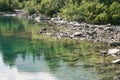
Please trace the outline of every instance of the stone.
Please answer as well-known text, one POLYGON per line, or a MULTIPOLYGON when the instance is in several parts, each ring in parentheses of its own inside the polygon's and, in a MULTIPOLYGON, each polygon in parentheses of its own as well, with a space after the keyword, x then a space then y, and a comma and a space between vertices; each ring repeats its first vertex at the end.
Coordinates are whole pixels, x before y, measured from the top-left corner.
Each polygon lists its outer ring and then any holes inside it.
POLYGON ((120 59, 115 59, 117 60, 113 60, 112 63, 116 64, 120 64, 120 59))
POLYGON ((107 53, 107 51, 103 51, 105 50, 101 51, 100 50, 100 54, 106 55, 107 53))
POLYGON ((115 30, 114 27, 108 27, 104 28, 104 31, 107 31, 108 30, 113 32, 115 30))
POLYGON ((35 19, 37 22, 41 22, 40 19, 40 17, 36 17, 35 19))
POLYGON ((120 52, 120 50, 116 48, 112 49, 110 49, 108 50, 108 54, 113 56, 117 56, 117 53, 120 52))
POLYGON ((40 32, 40 34, 45 33, 46 33, 46 30, 48 30, 44 27, 43 27, 40 32))
POLYGON ((51 21, 58 21, 63 19, 60 17, 54 17, 56 18, 51 18, 51 21))
POLYGON ((115 71, 116 74, 120 74, 120 71, 115 71))
POLYGON ((120 46, 120 42, 113 42, 109 44, 111 45, 109 46, 117 47, 115 46, 120 46))
POLYGON ((76 36, 81 37, 82 36, 81 32, 76 32, 71 36, 76 37, 78 37, 76 36))
POLYGON ((113 80, 120 80, 120 78, 116 76, 115 77, 114 75, 113 80))
POLYGON ((41 15, 40 18, 40 20, 50 20, 50 18, 44 15, 41 15))
POLYGON ((91 26, 87 25, 84 25, 84 28, 89 28, 91 26))

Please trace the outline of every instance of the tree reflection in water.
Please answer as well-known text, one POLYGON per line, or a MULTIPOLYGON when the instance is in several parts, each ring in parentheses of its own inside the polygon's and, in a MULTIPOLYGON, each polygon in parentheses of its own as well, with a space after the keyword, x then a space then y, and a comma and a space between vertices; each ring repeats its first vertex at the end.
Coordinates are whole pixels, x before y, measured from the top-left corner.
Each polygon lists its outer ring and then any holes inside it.
POLYGON ((68 76, 74 76, 69 80, 78 79, 84 76, 81 76, 81 75, 85 75, 88 80, 96 80, 100 75, 100 80, 111 80, 115 76, 119 77, 119 73, 116 73, 116 71, 120 71, 120 65, 115 65, 110 63, 109 59, 108 58, 110 57, 102 58, 101 57, 101 56, 97 54, 101 49, 107 49, 107 45, 97 44, 95 44, 90 42, 68 41, 49 41, 41 39, 40 40, 28 38, 23 38, 23 37, 19 35, 20 33, 18 32, 24 32, 26 33, 31 31, 31 27, 29 24, 29 22, 24 21, 26 20, 22 20, 12 17, 3 18, 5 17, 0 18, 0 49, 3 61, 6 65, 13 67, 17 66, 19 70, 33 71, 38 71, 43 69, 44 71, 48 71, 47 68, 48 67, 50 69, 50 73, 51 72, 58 74, 62 76, 61 78, 68 76), (96 69, 97 73, 96 73, 91 69, 96 69), (92 74, 87 74, 85 73, 89 72, 92 74), (96 78, 95 79, 92 77, 90 76, 94 76, 96 78), (17 36, 15 35, 17 32, 18 34, 17 36), (95 73, 93 73, 89 71, 93 71, 95 73), (67 75, 68 72, 70 72, 69 75, 67 75), (72 71, 72 70, 75 72, 74 74, 72 71), (43 65, 47 65, 47 66, 46 68, 46 66, 43 65), (11 34, 13 35, 8 35, 11 34), (63 74, 65 74, 66 72, 66 75, 63 74), (80 76, 76 76, 79 75, 80 75, 80 76))

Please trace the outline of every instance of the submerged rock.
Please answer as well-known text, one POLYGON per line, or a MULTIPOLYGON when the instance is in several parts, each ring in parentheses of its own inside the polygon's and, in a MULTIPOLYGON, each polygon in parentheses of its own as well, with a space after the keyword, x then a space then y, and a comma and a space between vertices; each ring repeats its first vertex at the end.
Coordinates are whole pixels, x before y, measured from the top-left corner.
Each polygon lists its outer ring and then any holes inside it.
POLYGON ((40 34, 45 33, 46 33, 46 30, 48 30, 44 27, 43 27, 40 32, 40 34))
POLYGON ((110 49, 108 50, 108 54, 113 56, 117 56, 117 53, 120 52, 120 50, 115 48, 114 49, 110 49))
POLYGON ((113 60, 112 63, 116 64, 120 64, 120 59, 115 59, 117 60, 113 60))
POLYGON ((120 78, 116 76, 115 77, 114 75, 113 80, 120 80, 120 78))
POLYGON ((105 50, 101 51, 100 50, 100 54, 105 55, 107 54, 107 51, 103 51, 105 50))

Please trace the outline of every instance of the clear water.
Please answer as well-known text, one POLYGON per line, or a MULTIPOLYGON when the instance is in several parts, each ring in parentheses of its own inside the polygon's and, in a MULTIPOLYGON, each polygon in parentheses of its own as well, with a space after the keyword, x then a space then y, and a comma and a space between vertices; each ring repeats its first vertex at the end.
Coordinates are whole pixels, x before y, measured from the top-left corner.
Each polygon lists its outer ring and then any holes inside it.
MULTIPOLYGON (((0 17, 0 80, 100 80, 101 79, 103 75, 102 74, 98 74, 98 72, 95 67, 86 67, 85 64, 91 65, 92 64, 87 56, 83 55, 78 56, 76 53, 87 53, 89 56, 89 53, 94 53, 94 50, 97 48, 90 46, 92 45, 91 42, 88 46, 88 43, 84 44, 79 44, 76 42, 53 41, 49 41, 41 39, 32 39, 29 37, 23 37, 20 32, 31 32, 33 27, 37 24, 33 23, 30 23, 29 21, 22 19, 21 19, 14 17, 0 17), (73 56, 70 56, 64 57, 66 53, 68 53, 72 55, 73 56), (72 59, 77 56, 77 60, 72 59)), ((91 55, 92 58, 92 56, 96 57, 93 55, 91 55)))

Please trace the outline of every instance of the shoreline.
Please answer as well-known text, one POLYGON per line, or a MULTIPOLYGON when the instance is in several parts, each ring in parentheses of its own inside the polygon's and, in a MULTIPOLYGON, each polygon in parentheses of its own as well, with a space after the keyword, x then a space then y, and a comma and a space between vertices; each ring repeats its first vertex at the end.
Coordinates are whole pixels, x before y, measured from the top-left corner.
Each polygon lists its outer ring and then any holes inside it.
POLYGON ((15 9, 14 12, 0 12, 0 16, 18 16, 22 17, 24 14, 25 13, 21 10, 17 9, 15 9))
MULTIPOLYGON (((49 18, 45 16, 41 16, 36 14, 30 15, 24 13, 23 11, 19 10, 15 10, 15 12, 11 13, 10 12, 4 13, 6 12, 2 13, 0 11, 0 15, 7 16, 11 16, 24 17, 28 19, 29 20, 30 20, 40 23, 43 21, 45 21, 52 25, 55 25, 58 29, 59 27, 59 32, 51 33, 50 33, 51 35, 49 36, 52 36, 56 38, 57 39, 67 38, 70 39, 85 40, 96 42, 103 42, 108 43, 113 46, 120 46, 120 25, 110 25, 112 24, 101 25, 89 24, 82 22, 84 23, 80 23, 75 21, 69 22, 71 21, 67 21, 60 17, 50 18, 49 18)), ((41 34, 45 35, 43 34, 48 34, 49 32, 45 31, 47 32, 41 34)))

